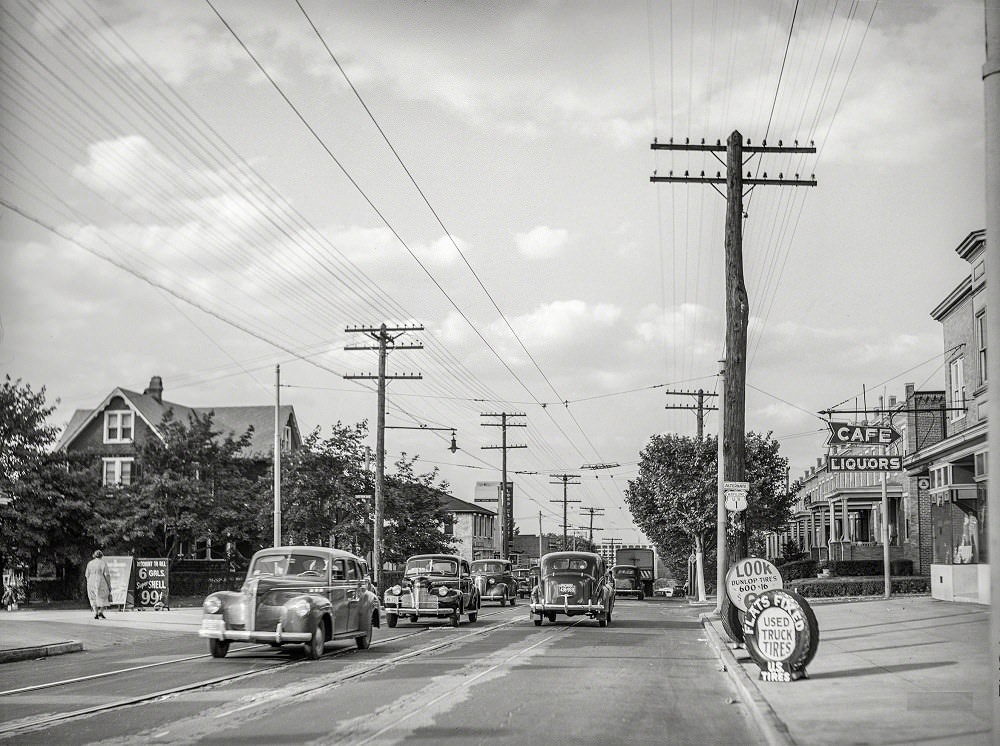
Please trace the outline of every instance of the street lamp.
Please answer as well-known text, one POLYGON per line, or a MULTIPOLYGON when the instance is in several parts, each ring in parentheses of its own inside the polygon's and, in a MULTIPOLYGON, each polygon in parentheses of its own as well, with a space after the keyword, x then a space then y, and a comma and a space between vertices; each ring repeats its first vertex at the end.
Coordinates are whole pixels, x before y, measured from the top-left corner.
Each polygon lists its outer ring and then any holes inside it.
POLYGON ((413 426, 390 426, 386 425, 384 429, 401 429, 416 430, 439 431, 451 431, 451 442, 447 449, 454 453, 459 449, 456 442, 456 429, 448 427, 430 427, 425 425, 413 426))

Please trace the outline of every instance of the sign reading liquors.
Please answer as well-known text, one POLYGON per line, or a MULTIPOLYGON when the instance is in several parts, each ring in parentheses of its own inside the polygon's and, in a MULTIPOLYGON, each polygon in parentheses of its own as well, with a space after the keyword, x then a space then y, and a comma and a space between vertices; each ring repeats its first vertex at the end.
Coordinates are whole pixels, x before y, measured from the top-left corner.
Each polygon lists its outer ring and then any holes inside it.
POLYGON ((730 568, 726 577, 727 594, 731 602, 741 611, 746 612, 749 604, 759 595, 766 590, 783 587, 783 579, 775 566, 767 560, 751 557, 739 561, 730 568))
POLYGON ((902 471, 902 456, 892 456, 860 455, 858 456, 828 456, 829 470, 833 472, 844 471, 902 471))
POLYGON ((136 564, 134 606, 138 608, 160 608, 167 607, 169 603, 169 560, 157 558, 152 559, 136 558, 136 564))
POLYGON ((815 655, 819 640, 819 629, 814 613, 806 600, 794 592, 781 589, 773 589, 764 592, 754 599, 749 605, 743 619, 744 642, 748 651, 761 670, 760 677, 763 681, 789 682, 808 676, 805 669, 815 655))

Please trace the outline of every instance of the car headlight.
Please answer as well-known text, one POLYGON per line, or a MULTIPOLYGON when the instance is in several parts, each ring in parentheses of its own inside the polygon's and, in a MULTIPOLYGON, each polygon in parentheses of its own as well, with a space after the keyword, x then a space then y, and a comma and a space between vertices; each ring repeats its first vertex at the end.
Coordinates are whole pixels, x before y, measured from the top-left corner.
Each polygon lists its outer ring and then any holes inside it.
POLYGON ((303 617, 309 613, 310 609, 310 605, 308 601, 300 598, 290 602, 286 605, 286 609, 290 612, 298 616, 303 617))
POLYGON ((205 613, 212 614, 218 613, 221 609, 222 605, 222 600, 215 595, 207 597, 203 603, 203 610, 205 613))
POLYGON ((392 594, 397 596, 401 595, 402 591, 402 587, 398 584, 396 584, 389 590, 392 594))
POLYGON ((442 597, 448 596, 449 592, 449 588, 445 586, 442 586, 442 587, 438 589, 438 595, 442 597))
POLYGON ((496 582, 496 580, 492 578, 491 578, 487 580, 487 585, 494 585, 496 582))

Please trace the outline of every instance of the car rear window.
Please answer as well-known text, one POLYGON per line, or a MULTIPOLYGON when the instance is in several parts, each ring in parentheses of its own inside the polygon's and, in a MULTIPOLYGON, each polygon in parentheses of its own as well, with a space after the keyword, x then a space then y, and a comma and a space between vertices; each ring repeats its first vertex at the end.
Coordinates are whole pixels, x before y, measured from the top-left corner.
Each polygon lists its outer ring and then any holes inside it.
POLYGON ((575 571, 587 572, 592 570, 590 562, 584 558, 571 558, 563 557, 551 560, 548 565, 551 570, 558 571, 570 570, 575 571))
POLYGON ((472 562, 472 572, 498 573, 502 572, 506 569, 504 563, 498 562, 472 562))

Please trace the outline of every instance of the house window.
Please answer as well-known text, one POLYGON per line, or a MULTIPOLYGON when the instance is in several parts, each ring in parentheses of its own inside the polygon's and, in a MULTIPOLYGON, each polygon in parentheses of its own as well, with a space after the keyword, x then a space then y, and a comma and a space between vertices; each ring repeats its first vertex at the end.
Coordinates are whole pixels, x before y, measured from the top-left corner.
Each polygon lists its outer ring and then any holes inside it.
POLYGON ((978 356, 978 384, 984 384, 987 380, 987 341, 986 312, 984 310, 976 315, 975 322, 976 336, 978 356))
POLYGON ((103 458, 103 482, 104 486, 126 486, 132 483, 133 468, 134 458, 103 458))
POLYGON ((104 443, 125 443, 132 442, 133 438, 133 413, 128 410, 122 410, 120 411, 109 411, 105 413, 104 443))
POLYGON ((443 529, 444 534, 450 536, 454 535, 454 516, 449 514, 445 517, 443 529))
POLYGON ((956 409, 951 412, 951 419, 954 420, 960 419, 965 416, 964 409, 965 405, 964 358, 960 357, 952 361, 949 365, 949 384, 950 406, 956 409))

